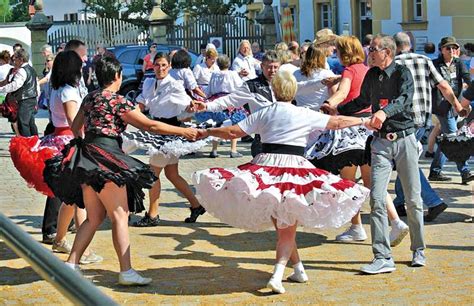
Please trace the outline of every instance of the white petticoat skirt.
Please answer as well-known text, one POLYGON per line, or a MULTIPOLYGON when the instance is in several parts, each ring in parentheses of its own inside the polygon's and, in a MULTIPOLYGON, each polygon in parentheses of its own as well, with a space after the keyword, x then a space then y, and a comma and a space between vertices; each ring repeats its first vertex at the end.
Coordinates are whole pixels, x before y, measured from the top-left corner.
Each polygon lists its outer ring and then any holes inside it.
POLYGON ((123 132, 122 137, 123 143, 122 148, 125 153, 129 154, 138 149, 146 150, 148 155, 152 156, 157 154, 169 157, 175 157, 179 158, 180 156, 185 155, 199 151, 202 147, 206 146, 210 139, 204 139, 196 141, 189 141, 183 137, 172 135, 162 135, 150 133, 146 131, 139 130, 135 132, 123 132))
POLYGON ((273 227, 271 217, 276 218, 278 228, 285 228, 296 223, 310 229, 319 228, 337 228, 345 224, 357 213, 369 194, 369 189, 334 175, 324 170, 315 168, 311 163, 302 157, 296 155, 261 153, 254 158, 251 162, 232 169, 214 168, 198 171, 193 174, 193 179, 200 202, 210 214, 224 222, 235 227, 251 231, 264 231, 273 227))

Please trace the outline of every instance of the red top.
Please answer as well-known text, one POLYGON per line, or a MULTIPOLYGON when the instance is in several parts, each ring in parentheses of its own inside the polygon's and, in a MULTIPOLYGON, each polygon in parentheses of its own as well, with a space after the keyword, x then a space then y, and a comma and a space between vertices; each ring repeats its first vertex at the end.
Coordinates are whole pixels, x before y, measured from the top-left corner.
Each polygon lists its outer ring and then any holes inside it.
MULTIPOLYGON (((362 63, 358 64, 354 64, 347 67, 343 70, 342 74, 342 78, 347 78, 351 80, 351 84, 349 92, 346 98, 339 105, 343 105, 352 100, 356 98, 360 95, 360 90, 365 76, 369 68, 362 63)), ((371 106, 365 109, 358 112, 358 113, 362 113, 371 112, 371 106)))
POLYGON ((143 59, 146 64, 145 69, 146 70, 153 70, 153 62, 151 58, 151 54, 150 53, 146 55, 145 55, 144 59, 143 59))

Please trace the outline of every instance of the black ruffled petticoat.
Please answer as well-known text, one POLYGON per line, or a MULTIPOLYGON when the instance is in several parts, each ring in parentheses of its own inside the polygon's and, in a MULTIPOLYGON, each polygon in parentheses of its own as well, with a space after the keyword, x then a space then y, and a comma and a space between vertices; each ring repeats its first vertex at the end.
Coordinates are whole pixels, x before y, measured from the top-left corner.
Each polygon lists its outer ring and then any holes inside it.
POLYGON ((43 173, 45 181, 57 197, 67 204, 76 204, 79 208, 84 208, 81 184, 89 185, 97 192, 101 191, 106 183, 111 181, 120 186, 126 185, 129 211, 138 213, 145 209, 143 202, 145 195, 142 188, 150 189, 157 178, 149 166, 134 158, 125 154, 121 148, 120 138, 115 138, 86 133, 85 139, 77 138, 71 141, 60 154, 46 161, 46 166, 43 173))
POLYGON ((470 159, 474 154, 474 137, 469 137, 465 135, 460 135, 453 137, 448 137, 443 135, 443 136, 438 137, 439 145, 441 150, 450 161, 457 162, 464 162, 470 159))
POLYGON ((320 159, 316 159, 308 160, 317 168, 322 169, 331 172, 332 174, 339 175, 341 170, 345 167, 350 166, 361 166, 369 163, 369 161, 365 150, 352 150, 344 152, 334 155, 330 154, 320 159))

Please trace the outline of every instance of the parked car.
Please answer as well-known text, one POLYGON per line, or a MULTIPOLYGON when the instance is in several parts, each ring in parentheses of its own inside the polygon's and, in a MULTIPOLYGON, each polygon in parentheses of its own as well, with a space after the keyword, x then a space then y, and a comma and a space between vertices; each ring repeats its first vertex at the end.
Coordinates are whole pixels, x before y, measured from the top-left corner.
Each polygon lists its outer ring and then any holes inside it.
MULTIPOLYGON (((142 69, 144 56, 148 53, 148 46, 144 45, 125 45, 123 46, 119 46, 108 48, 120 62, 122 66, 122 76, 123 80, 121 85, 120 94, 132 99, 137 95, 143 75, 142 69)), ((157 48, 157 52, 164 52, 168 53, 173 50, 178 50, 183 47, 176 45, 166 45, 158 44, 157 48)), ((189 53, 192 59, 192 68, 198 57, 196 53, 188 50, 189 53)))

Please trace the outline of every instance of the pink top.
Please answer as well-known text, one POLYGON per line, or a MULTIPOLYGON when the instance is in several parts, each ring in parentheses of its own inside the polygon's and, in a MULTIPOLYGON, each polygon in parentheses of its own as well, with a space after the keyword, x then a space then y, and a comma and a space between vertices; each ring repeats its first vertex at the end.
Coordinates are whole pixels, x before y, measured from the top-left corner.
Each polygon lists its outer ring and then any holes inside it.
MULTIPOLYGON (((351 84, 349 92, 346 98, 339 105, 343 105, 352 100, 356 98, 360 95, 360 90, 365 76, 369 68, 362 63, 358 64, 354 64, 347 67, 343 70, 342 74, 342 78, 347 78, 351 80, 351 84)), ((358 112, 358 113, 362 113, 371 112, 371 106, 365 109, 358 112)))
POLYGON ((145 69, 146 70, 153 70, 153 63, 151 58, 151 54, 150 53, 146 55, 145 55, 144 59, 143 59, 146 64, 145 69))

